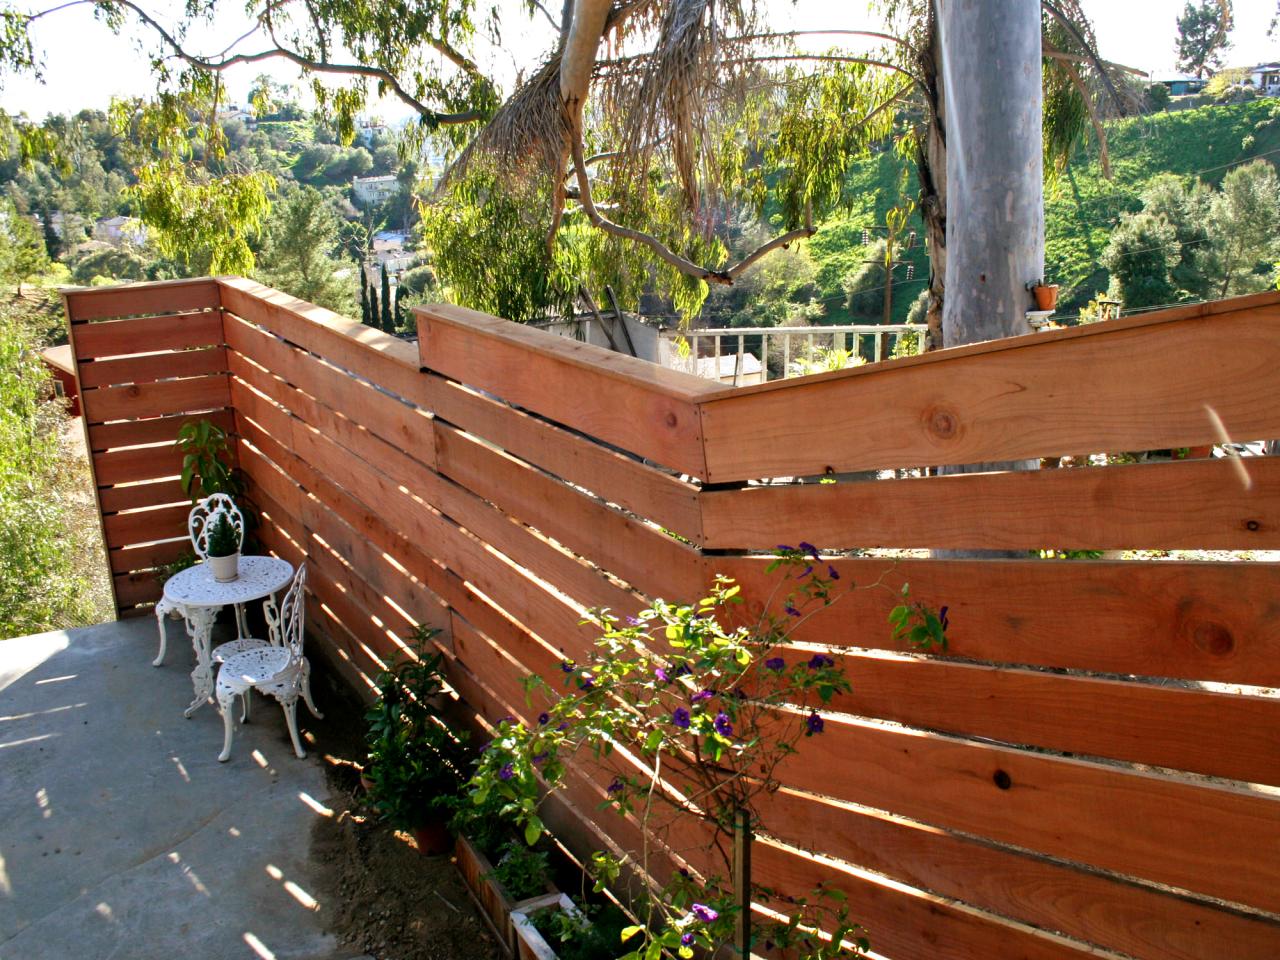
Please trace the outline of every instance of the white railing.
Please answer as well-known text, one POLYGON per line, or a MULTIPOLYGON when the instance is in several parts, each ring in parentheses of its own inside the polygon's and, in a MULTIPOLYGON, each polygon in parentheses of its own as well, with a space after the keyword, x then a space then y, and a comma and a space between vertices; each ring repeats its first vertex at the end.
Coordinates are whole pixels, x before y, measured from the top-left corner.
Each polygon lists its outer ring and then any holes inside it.
MULTIPOLYGON (((923 352, 926 327, 918 324, 846 325, 793 327, 670 329, 661 331, 661 361, 664 365, 739 386, 745 383, 767 382, 770 378, 768 361, 771 355, 780 360, 783 378, 800 374, 793 372, 793 361, 807 361, 808 367, 821 366, 822 351, 844 351, 857 358, 845 366, 861 361, 877 362, 894 353, 897 344, 905 334, 914 335, 911 353, 923 352), (747 338, 762 338, 760 356, 746 349, 747 338), (862 342, 863 336, 874 336, 869 351, 862 342), (726 339, 730 341, 728 352, 724 348, 726 339)), ((819 371, 806 368, 805 373, 819 371)))

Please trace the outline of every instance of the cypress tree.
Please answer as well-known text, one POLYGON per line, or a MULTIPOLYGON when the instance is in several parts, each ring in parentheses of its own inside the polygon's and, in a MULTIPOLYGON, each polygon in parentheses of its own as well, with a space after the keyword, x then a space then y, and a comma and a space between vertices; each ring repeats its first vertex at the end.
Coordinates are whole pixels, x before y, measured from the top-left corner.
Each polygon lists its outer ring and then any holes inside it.
POLYGON ((397 286, 394 300, 395 302, 395 321, 397 328, 402 330, 407 329, 407 325, 404 305, 402 301, 402 288, 397 286))
POLYGON ((395 333, 395 327, 392 312, 389 278, 385 262, 381 266, 381 294, 380 298, 381 308, 381 329, 388 333, 395 333))
POLYGON ((358 263, 358 269, 360 280, 360 294, 361 316, 362 322, 367 325, 371 325, 371 314, 368 283, 365 269, 363 263, 358 263))

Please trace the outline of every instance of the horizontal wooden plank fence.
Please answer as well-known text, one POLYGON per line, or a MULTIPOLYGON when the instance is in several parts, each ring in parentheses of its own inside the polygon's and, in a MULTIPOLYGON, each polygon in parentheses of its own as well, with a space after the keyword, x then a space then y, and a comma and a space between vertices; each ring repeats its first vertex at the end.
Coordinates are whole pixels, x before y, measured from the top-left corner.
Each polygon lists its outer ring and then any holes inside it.
MULTIPOLYGON (((844 890, 878 953, 896 960, 1107 957, 1262 960, 1280 955, 1280 564, 1239 554, 1280 549, 1280 458, 1218 458, 944 475, 916 468, 1280 438, 1280 294, 1259 295, 735 390, 452 306, 419 308, 417 347, 250 281, 233 279, 69 292, 67 299, 119 607, 127 611, 157 596, 147 570, 171 556, 185 515, 170 442, 182 419, 208 410, 231 429, 269 550, 311 564, 309 624, 327 655, 359 686, 423 624, 437 628, 456 689, 480 717, 529 716, 519 678, 587 653, 593 636, 578 620, 592 606, 630 612, 654 597, 694 599, 718 573, 739 579, 753 614, 776 587, 766 556, 781 542, 813 541, 846 582, 882 582, 893 589, 857 593, 803 624, 791 638, 795 657, 833 648, 854 684, 836 703, 823 731, 782 767, 754 860, 759 881, 801 895, 820 881, 844 890), (921 603, 950 610, 949 648, 925 654, 891 642, 885 616, 904 581, 921 603), (1038 551, 1203 550, 1202 559, 1040 559, 1038 551)), ((597 771, 581 768, 552 813, 571 846, 629 842, 635 825, 596 809, 604 787, 597 771)), ((698 868, 696 828, 676 843, 698 868)))

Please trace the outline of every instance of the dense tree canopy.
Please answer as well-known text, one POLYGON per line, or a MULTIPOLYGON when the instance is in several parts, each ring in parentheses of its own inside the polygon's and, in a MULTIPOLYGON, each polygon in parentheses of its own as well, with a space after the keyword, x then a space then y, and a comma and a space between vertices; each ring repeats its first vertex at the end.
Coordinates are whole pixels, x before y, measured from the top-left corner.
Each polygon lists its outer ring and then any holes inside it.
POLYGON ((1228 46, 1227 36, 1231 26, 1230 6, 1223 0, 1202 0, 1198 3, 1188 0, 1183 12, 1177 19, 1178 36, 1176 46, 1179 69, 1203 78, 1207 72, 1222 65, 1222 54, 1228 46))

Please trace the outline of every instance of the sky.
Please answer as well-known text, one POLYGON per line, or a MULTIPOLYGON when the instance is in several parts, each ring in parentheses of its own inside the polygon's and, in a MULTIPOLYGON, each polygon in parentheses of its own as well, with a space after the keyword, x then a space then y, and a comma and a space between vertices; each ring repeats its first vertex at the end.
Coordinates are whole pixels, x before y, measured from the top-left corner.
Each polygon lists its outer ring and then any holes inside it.
MULTIPOLYGON (((44 51, 45 83, 26 78, 5 78, 0 93, 0 109, 38 119, 49 113, 70 113, 83 108, 105 109, 113 96, 144 96, 155 89, 146 57, 138 50, 138 37, 147 36, 138 28, 116 37, 95 21, 89 8, 77 6, 42 20, 36 33, 37 45, 44 51)), ((1175 19, 1187 0, 1080 0, 1086 15, 1093 19, 1102 57, 1159 75, 1174 72, 1175 19)), ((781 29, 876 29, 877 19, 846 0, 765 0, 776 26, 781 29)), ((499 0, 499 6, 508 10, 507 46, 486 59, 508 88, 518 69, 533 66, 550 43, 551 28, 540 16, 530 23, 520 11, 521 0, 499 0)), ((1230 66, 1243 66, 1280 59, 1280 30, 1273 39, 1266 36, 1276 0, 1236 0, 1232 46, 1225 57, 1230 66)), ((244 21, 222 23, 221 29, 192 33, 191 48, 218 51, 244 30, 244 21)), ((232 102, 243 102, 252 79, 265 68, 260 64, 229 70, 226 79, 232 102)), ((385 102, 372 112, 392 120, 407 115, 407 109, 395 102, 385 102)), ((279 63, 267 68, 279 81, 294 82, 298 72, 279 63)), ((178 0, 147 0, 148 9, 159 11, 178 0)), ((53 5, 54 0, 41 4, 29 2, 31 10, 53 5)))

